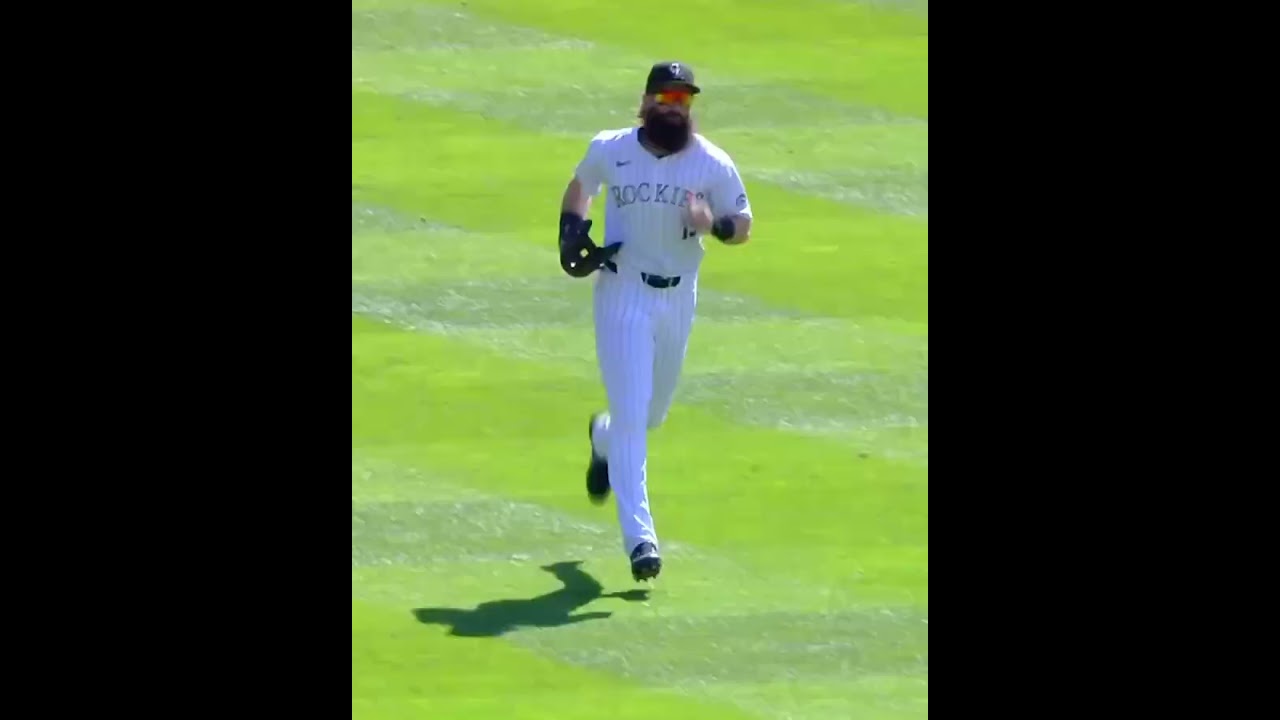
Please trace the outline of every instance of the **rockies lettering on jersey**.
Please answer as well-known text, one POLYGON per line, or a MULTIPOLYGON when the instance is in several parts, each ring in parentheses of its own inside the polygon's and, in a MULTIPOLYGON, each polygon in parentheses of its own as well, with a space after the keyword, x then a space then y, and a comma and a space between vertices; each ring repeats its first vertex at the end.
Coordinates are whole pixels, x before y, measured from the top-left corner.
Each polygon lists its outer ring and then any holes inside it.
MULTIPOLYGON (((668 197, 667 190, 673 186, 667 184, 642 182, 638 185, 613 186, 610 188, 616 207, 620 208, 638 202, 646 203, 655 202, 675 205, 682 208, 687 206, 689 194, 677 185, 668 197), (653 192, 656 187, 656 196, 653 192)), ((699 191, 695 196, 699 200, 705 199, 705 193, 699 191)))

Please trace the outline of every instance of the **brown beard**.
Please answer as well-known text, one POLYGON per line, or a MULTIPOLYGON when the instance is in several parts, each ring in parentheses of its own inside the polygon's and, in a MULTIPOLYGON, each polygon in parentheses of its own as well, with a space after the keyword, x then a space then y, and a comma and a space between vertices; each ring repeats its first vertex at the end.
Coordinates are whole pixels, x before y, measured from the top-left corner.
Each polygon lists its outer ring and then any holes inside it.
POLYGON ((692 132, 689 118, 679 113, 664 112, 652 107, 644 116, 643 121, 645 139, 657 147, 670 153, 678 152, 689 142, 692 132))

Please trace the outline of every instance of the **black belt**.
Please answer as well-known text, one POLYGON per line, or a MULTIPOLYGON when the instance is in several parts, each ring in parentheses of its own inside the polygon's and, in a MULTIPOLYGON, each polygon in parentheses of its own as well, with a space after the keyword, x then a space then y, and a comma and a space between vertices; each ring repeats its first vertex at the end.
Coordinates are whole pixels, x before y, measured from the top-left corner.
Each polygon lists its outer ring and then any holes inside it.
MULTIPOLYGON (((663 289, 677 286, 680 282, 681 276, 668 277, 642 272, 640 274, 643 281, 650 286, 659 289, 663 289)), ((604 262, 605 267, 616 274, 619 271, 616 265, 611 259, 604 262)))

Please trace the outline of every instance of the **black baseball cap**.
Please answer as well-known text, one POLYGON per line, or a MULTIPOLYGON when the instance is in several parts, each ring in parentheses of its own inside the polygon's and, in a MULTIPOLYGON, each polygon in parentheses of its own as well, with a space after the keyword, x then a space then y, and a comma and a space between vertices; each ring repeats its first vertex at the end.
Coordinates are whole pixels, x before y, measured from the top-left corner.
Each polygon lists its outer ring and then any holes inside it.
POLYGON ((695 84, 693 69, 688 65, 680 62, 670 61, 665 61, 654 64, 649 73, 646 83, 645 94, 653 94, 670 85, 684 85, 694 94, 700 93, 700 88, 695 84))

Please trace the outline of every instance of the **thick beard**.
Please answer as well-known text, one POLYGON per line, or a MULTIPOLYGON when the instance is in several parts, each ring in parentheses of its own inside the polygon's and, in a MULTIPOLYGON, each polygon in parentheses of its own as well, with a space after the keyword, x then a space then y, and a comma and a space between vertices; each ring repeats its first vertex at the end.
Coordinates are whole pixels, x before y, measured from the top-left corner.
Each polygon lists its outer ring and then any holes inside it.
POLYGON ((689 141, 691 137, 691 130, 688 118, 678 114, 661 112, 656 110, 650 110, 645 116, 643 124, 646 140, 669 153, 679 152, 689 141))

